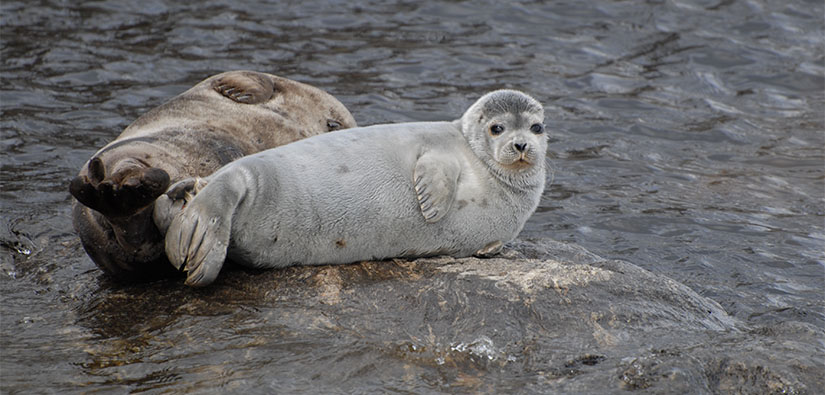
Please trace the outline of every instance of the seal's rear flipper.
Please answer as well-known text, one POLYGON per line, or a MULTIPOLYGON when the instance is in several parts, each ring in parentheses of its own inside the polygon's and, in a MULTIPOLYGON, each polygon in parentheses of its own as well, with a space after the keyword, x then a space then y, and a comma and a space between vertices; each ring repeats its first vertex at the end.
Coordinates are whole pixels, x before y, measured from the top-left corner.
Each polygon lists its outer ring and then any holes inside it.
POLYGON ((90 160, 88 165, 87 174, 75 177, 70 184, 69 191, 80 203, 108 217, 126 217, 134 214, 151 203, 166 190, 170 182, 170 178, 167 172, 158 168, 150 168, 135 166, 126 168, 111 174, 107 175, 103 162, 98 156, 90 160))
POLYGON ((214 281, 221 269, 227 254, 227 248, 229 243, 231 226, 231 211, 223 210, 215 210, 211 205, 195 200, 173 219, 167 231, 165 243, 165 247, 167 256, 174 267, 187 273, 186 284, 192 286, 206 286, 214 281))

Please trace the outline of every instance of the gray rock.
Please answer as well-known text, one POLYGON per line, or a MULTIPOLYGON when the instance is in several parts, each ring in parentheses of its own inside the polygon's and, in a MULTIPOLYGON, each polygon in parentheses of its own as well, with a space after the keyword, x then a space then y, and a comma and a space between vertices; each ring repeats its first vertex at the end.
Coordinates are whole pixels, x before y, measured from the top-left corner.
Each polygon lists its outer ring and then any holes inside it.
MULTIPOLYGON (((818 350, 807 350, 812 359, 789 364, 776 358, 776 338, 788 340, 783 346, 805 355, 805 345, 814 343, 824 331, 801 322, 773 328, 748 328, 727 315, 719 304, 670 279, 625 262, 602 259, 578 247, 547 240, 521 241, 511 244, 502 255, 489 259, 439 257, 412 261, 395 260, 336 266, 297 267, 265 271, 228 270, 211 286, 198 291, 170 281, 113 289, 81 309, 81 323, 102 337, 89 352, 106 374, 127 378, 140 375, 134 366, 150 366, 153 374, 132 382, 168 380, 175 390, 195 390, 233 383, 227 390, 253 387, 282 392, 309 386, 323 392, 344 392, 375 388, 419 392, 593 392, 639 389, 660 393, 745 392, 804 393, 823 384, 816 371, 824 359, 818 350)), ((129 388, 161 388, 146 384, 129 388)), ((89 368, 89 374, 104 374, 95 368, 89 368)))

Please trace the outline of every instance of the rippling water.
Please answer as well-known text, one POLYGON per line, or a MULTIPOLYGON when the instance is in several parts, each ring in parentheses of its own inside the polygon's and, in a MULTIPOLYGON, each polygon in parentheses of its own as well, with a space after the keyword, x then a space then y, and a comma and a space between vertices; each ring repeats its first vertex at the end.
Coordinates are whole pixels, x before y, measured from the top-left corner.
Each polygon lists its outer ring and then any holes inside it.
MULTIPOLYGON (((669 277, 718 302, 732 316, 770 339, 771 328, 795 322, 815 334, 799 346, 760 350, 786 360, 788 368, 808 382, 823 372, 825 305, 825 76, 822 1, 571 1, 503 3, 492 1, 426 2, 235 2, 222 0, 183 5, 165 1, 23 2, 6 0, 0 6, 2 188, 1 369, 3 391, 56 390, 196 390, 258 388, 289 390, 415 391, 538 391, 554 387, 539 370, 503 368, 514 352, 486 337, 427 346, 427 342, 404 342, 390 334, 385 348, 377 352, 368 340, 399 317, 371 317, 374 332, 336 339, 302 335, 303 331, 335 326, 326 309, 307 311, 300 298, 273 284, 273 294, 221 294, 227 290, 194 291, 171 281, 126 287, 106 281, 82 250, 70 224, 67 182, 88 158, 138 116, 210 75, 235 68, 270 72, 318 86, 340 98, 361 125, 388 122, 453 119, 485 91, 505 87, 526 90, 546 105, 554 175, 539 209, 522 234, 523 239, 546 237, 576 244, 604 257, 621 259, 669 277), (385 368, 400 359, 425 371, 385 368)), ((284 281, 300 285, 301 269, 288 269, 284 281)), ((588 391, 617 391, 607 382, 588 391)), ((588 372, 565 379, 587 382, 588 372)), ((600 357, 575 363, 596 365, 600 357)), ((652 389, 668 392, 665 382, 652 389)))

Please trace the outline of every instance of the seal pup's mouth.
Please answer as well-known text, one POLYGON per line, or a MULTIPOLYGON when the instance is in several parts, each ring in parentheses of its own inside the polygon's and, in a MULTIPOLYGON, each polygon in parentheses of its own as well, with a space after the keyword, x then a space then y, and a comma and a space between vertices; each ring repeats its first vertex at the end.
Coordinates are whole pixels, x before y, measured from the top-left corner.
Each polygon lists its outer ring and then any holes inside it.
POLYGON ((533 166, 533 162, 525 155, 527 154, 523 154, 513 161, 509 163, 502 163, 503 167, 514 170, 522 170, 533 166))
POLYGON ((534 163, 528 159, 524 157, 520 157, 516 162, 514 162, 513 166, 517 168, 522 168, 531 167, 534 163))

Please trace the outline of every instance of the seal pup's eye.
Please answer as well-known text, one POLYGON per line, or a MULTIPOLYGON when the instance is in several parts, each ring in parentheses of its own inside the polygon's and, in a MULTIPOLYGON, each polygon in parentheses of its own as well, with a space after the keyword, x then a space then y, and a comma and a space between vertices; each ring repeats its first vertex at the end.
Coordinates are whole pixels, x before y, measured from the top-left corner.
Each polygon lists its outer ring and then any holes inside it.
POLYGON ((341 127, 341 123, 337 121, 330 119, 327 120, 327 125, 328 131, 333 131, 338 129, 341 127))
POLYGON ((530 131, 536 134, 540 134, 543 133, 544 129, 544 125, 542 124, 540 124, 536 123, 538 124, 534 124, 530 127, 530 131))
POLYGON ((490 133, 495 136, 498 135, 499 135, 504 132, 504 128, 503 126, 498 124, 495 124, 490 127, 490 133))

